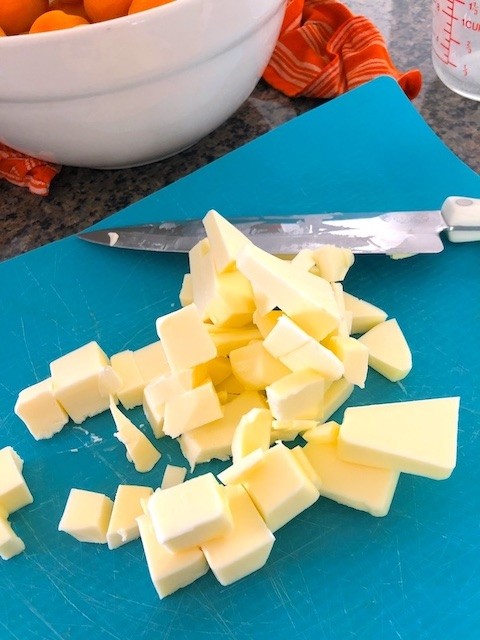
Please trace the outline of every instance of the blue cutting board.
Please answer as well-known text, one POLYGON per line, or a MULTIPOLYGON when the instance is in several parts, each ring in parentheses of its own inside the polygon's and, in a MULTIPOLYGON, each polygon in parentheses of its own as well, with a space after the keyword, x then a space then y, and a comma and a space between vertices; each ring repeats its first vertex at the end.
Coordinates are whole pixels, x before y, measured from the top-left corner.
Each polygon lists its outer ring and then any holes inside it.
MULTIPOLYGON (((0 265, 0 345, 2 371, 0 385, 0 447, 12 445, 25 461, 24 474, 36 501, 11 516, 12 525, 26 543, 26 553, 0 565, 0 638, 28 640, 181 638, 369 639, 479 638, 480 617, 480 407, 479 384, 480 346, 480 244, 447 246, 443 253, 395 261, 383 256, 359 256, 345 283, 346 290, 373 302, 398 319, 412 348, 415 368, 402 383, 395 384, 370 371, 365 391, 356 391, 349 401, 351 405, 461 395, 457 468, 449 480, 437 481, 402 474, 389 516, 379 519, 323 498, 281 530, 266 568, 227 588, 220 586, 211 574, 160 602, 149 579, 139 540, 111 552, 105 546, 82 544, 56 529, 71 486, 103 492, 112 497, 119 482, 158 486, 166 463, 184 463, 176 442, 165 439, 157 442, 164 455, 152 473, 138 475, 127 461, 107 413, 76 427, 70 424, 50 441, 35 442, 12 410, 18 391, 49 374, 49 361, 94 338, 110 354, 126 348, 137 348, 155 339, 155 317, 177 308, 182 275, 187 270, 187 257, 112 250, 90 245, 70 237, 0 265)), ((212 207, 227 215, 341 210, 352 213, 388 209, 438 208, 448 194, 480 195, 480 178, 441 144, 391 78, 380 78, 300 117, 107 219, 109 225, 202 215, 212 207)), ((150 434, 140 407, 130 414, 150 434)), ((223 468, 222 462, 198 467, 196 473, 223 468)))

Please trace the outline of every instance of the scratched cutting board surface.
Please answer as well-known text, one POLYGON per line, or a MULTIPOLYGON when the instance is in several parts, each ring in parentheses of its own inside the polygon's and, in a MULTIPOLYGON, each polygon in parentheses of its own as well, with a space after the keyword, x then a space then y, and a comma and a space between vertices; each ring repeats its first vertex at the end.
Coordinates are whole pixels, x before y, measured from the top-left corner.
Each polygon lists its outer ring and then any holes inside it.
MULTIPOLYGON (((407 378, 397 385, 370 371, 365 390, 355 392, 348 405, 461 395, 457 467, 449 480, 439 481, 402 474, 389 515, 379 519, 323 498, 275 534, 277 539, 266 567, 229 587, 221 587, 211 574, 160 602, 148 576, 140 540, 110 552, 106 546, 80 543, 56 529, 71 486, 102 492, 112 497, 119 482, 159 486, 166 463, 186 464, 175 441, 157 441, 163 456, 153 471, 140 476, 129 464, 107 413, 65 429, 51 440, 35 442, 12 410, 20 389, 48 376, 48 362, 94 338, 110 355, 125 348, 138 348, 156 339, 154 324, 156 317, 179 307, 178 293, 187 264, 186 257, 111 250, 68 238, 0 265, 0 347, 2 370, 0 385, 0 447, 12 445, 25 461, 24 474, 36 501, 11 516, 12 527, 26 543, 26 553, 0 565, 0 639, 50 639, 235 638, 362 638, 477 638, 480 615, 480 330, 480 243, 447 246, 444 253, 395 261, 383 256, 360 256, 347 278, 344 289, 379 305, 400 322, 413 351, 414 369, 407 378)), ((198 216, 213 207, 226 215, 306 212, 438 208, 448 194, 480 195, 480 178, 454 156, 430 130, 393 81, 383 77, 302 116, 102 222, 119 224, 198 216)), ((128 415, 152 437, 140 407, 128 415)), ((201 464, 194 473, 221 470, 226 463, 201 464)))

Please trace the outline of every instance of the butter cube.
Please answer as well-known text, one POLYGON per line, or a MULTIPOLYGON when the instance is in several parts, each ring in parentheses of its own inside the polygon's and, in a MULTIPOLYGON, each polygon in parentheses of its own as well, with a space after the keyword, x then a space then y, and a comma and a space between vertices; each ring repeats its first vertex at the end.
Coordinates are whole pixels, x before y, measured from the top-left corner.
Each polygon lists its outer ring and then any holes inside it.
POLYGON ((410 349, 396 319, 391 319, 378 324, 359 338, 359 342, 365 346, 368 351, 368 362, 371 367, 391 381, 397 381, 403 379, 410 371, 412 367, 412 357, 410 349))
POLYGON ((180 484, 184 481, 187 471, 188 470, 184 467, 167 464, 163 476, 161 485, 161 489, 166 489, 176 485, 180 484))
POLYGON ((269 409, 255 408, 249 411, 242 416, 236 428, 233 436, 231 449, 233 462, 235 463, 256 449, 266 451, 270 445, 270 436, 272 425, 272 415, 269 409))
POLYGON ((358 386, 364 388, 368 370, 369 356, 369 351, 365 344, 361 341, 349 336, 338 335, 330 338, 326 341, 325 346, 342 362, 344 370, 343 374, 347 382, 358 386))
POLYGON ((59 432, 68 421, 68 415, 54 397, 51 378, 48 378, 21 391, 15 404, 14 409, 15 414, 23 421, 33 437, 37 440, 50 438, 55 434, 59 432))
POLYGON ((319 419, 323 414, 323 401, 325 385, 324 378, 318 373, 309 369, 301 371, 293 372, 270 385, 266 389, 267 398, 273 417, 278 420, 307 419, 319 419))
POLYGON ((199 386, 172 397, 166 401, 163 430, 165 434, 175 438, 184 433, 190 431, 219 419, 223 417, 223 411, 217 394, 212 382, 210 380, 199 386))
POLYGON ((173 372, 189 368, 208 361, 217 356, 217 350, 208 331, 202 321, 199 311, 195 305, 191 304, 157 319, 156 324, 157 332, 162 342, 168 364, 173 372))
POLYGON ((322 487, 322 483, 321 476, 317 470, 313 467, 305 453, 303 447, 298 445, 291 449, 291 451, 299 465, 307 477, 320 492, 322 487))
POLYGON ((207 473, 165 490, 157 489, 147 502, 147 511, 152 523, 158 541, 163 544, 171 551, 181 551, 201 544, 214 537, 223 535, 232 529, 232 518, 229 506, 225 496, 224 489, 215 478, 212 473, 207 473))
POLYGON ((392 501, 399 477, 399 471, 357 464, 345 461, 338 456, 336 443, 323 443, 311 441, 302 449, 312 467, 316 470, 322 481, 321 491, 322 495, 341 504, 360 510, 365 511, 375 516, 380 517, 387 515, 392 501))
POLYGON ((109 360, 97 343, 93 341, 53 361, 50 366, 54 397, 62 406, 75 423, 80 424, 87 418, 102 412, 108 408, 110 391, 102 383, 102 374, 105 368, 109 366, 109 360))
POLYGON ((110 410, 116 426, 117 432, 113 435, 126 446, 126 451, 127 459, 134 464, 136 471, 144 473, 150 471, 155 465, 161 457, 160 453, 140 430, 117 408, 112 400, 110 406, 110 410))
POLYGON ((267 351, 262 342, 258 341, 231 351, 230 354, 230 361, 233 373, 246 390, 262 390, 269 385, 290 373, 290 369, 267 351))
POLYGON ((0 449, 0 510, 4 510, 7 515, 33 502, 33 497, 22 475, 23 465, 23 461, 12 447, 8 446, 0 449))
POLYGON ((146 501, 153 493, 153 489, 145 486, 129 485, 119 485, 116 492, 111 515, 106 535, 107 544, 109 549, 115 549, 139 537, 139 530, 136 518, 143 514, 142 501, 146 501))
POLYGON ((243 485, 249 494, 269 529, 274 532, 314 503, 319 497, 319 491, 306 475, 297 461, 295 456, 283 443, 278 443, 263 454, 264 458, 263 462, 255 466, 244 481, 243 485))
POLYGON ((313 251, 313 258, 318 270, 320 276, 330 282, 334 282, 343 281, 349 269, 354 263, 354 253, 349 249, 337 247, 333 245, 324 245, 313 251))
POLYGON ((197 463, 209 461, 214 458, 225 460, 231 455, 232 442, 236 428, 243 415, 254 408, 266 408, 266 402, 262 395, 254 391, 245 391, 223 406, 223 417, 211 423, 202 426, 181 435, 179 440, 182 452, 189 463, 192 471, 197 463))
POLYGON ((351 333, 355 334, 360 333, 364 333, 376 325, 386 320, 387 314, 380 308, 366 301, 352 295, 344 291, 344 303, 346 312, 352 313, 352 320, 351 333))
POLYGON ((194 387, 196 383, 197 377, 193 369, 187 369, 178 372, 165 375, 155 379, 145 386, 143 394, 143 410, 156 438, 161 438, 164 434, 163 428, 165 413, 165 405, 168 400, 194 387))
POLYGON ((171 372, 162 343, 157 340, 132 352, 136 363, 144 382, 144 385, 161 376, 167 375, 171 372))
POLYGON ((261 340, 262 336, 257 326, 249 325, 239 328, 224 328, 211 324, 204 324, 217 350, 219 356, 227 356, 234 349, 247 345, 253 340, 261 340))
POLYGON ((200 546, 209 565, 217 579, 224 587, 250 574, 264 566, 270 554, 275 538, 262 519, 248 494, 240 484, 226 487, 225 491, 232 515, 233 523, 233 529, 224 535, 208 541, 200 546))
POLYGON ((244 246, 251 244, 245 235, 216 211, 212 209, 206 215, 203 220, 203 224, 209 241, 216 270, 219 273, 233 269, 235 265, 238 254, 244 246))
POLYGON ((196 382, 191 387, 199 385, 206 380, 210 378, 215 386, 223 382, 226 378, 230 376, 232 372, 229 358, 225 356, 218 356, 203 364, 195 366, 192 371, 196 382))
POLYGON ((143 392, 145 386, 145 382, 139 368, 133 351, 126 350, 115 354, 111 358, 111 364, 112 368, 121 380, 121 384, 117 394, 119 400, 127 410, 142 404, 143 392))
POLYGON ((442 398, 352 407, 346 408, 338 439, 338 454, 344 460, 361 464, 393 469, 402 472, 429 477, 435 479, 444 479, 450 476, 456 464, 459 397, 442 398))
POLYGON ((344 366, 338 357, 330 350, 312 338, 287 316, 281 316, 264 341, 264 346, 267 351, 277 358, 292 371, 298 371, 306 369, 311 369, 321 374, 326 378, 334 380, 340 378, 344 371, 344 366))
POLYGON ((321 340, 334 330, 340 320, 339 311, 330 284, 325 280, 308 272, 294 267, 288 262, 267 253, 252 245, 246 245, 237 256, 237 267, 250 281, 255 292, 267 297, 271 304, 278 307, 311 336, 317 340, 321 340))
POLYGON ((225 485, 239 484, 245 479, 247 478, 252 468, 258 464, 263 462, 263 450, 259 448, 249 453, 235 462, 218 474, 218 479, 225 485))
POLYGON ((138 517, 137 521, 148 568, 151 580, 158 594, 161 599, 190 584, 203 575, 208 572, 208 564, 202 551, 197 547, 181 551, 172 552, 158 541, 150 518, 145 514, 138 517))
POLYGON ((4 560, 8 560, 24 551, 25 546, 22 540, 16 535, 7 519, 0 517, 0 557, 4 560))
POLYGON ((326 421, 346 402, 353 392, 355 386, 349 382, 343 377, 331 383, 325 391, 323 409, 323 416, 322 421, 326 421))
POLYGON ((113 502, 105 494, 74 488, 72 488, 69 494, 65 508, 58 527, 58 531, 64 531, 81 542, 100 543, 107 543, 107 532, 113 506, 113 502))

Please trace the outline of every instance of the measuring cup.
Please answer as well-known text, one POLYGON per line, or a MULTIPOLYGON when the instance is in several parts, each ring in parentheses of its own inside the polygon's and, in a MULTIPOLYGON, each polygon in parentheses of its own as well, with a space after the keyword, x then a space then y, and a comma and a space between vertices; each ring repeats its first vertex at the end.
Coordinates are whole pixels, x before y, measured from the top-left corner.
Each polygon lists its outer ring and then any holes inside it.
POLYGON ((480 101, 480 0, 433 0, 432 5, 433 10, 432 19, 432 60, 435 71, 442 82, 453 91, 465 97, 480 101))

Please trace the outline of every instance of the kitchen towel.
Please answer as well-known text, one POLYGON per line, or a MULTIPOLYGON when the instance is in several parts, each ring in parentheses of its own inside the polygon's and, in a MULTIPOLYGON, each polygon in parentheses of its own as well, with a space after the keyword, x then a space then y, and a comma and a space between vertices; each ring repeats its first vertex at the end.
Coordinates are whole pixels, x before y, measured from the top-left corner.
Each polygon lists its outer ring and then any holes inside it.
POLYGON ((264 80, 276 89, 291 97, 332 98, 381 75, 393 76, 410 99, 416 98, 421 88, 422 78, 419 70, 413 69, 406 72, 399 71, 392 62, 383 36, 373 23, 364 16, 356 16, 343 4, 334 0, 289 0, 277 45, 263 76, 264 80))
MULTIPOLYGON (((356 16, 343 4, 334 0, 289 0, 277 45, 263 76, 264 80, 274 88, 291 97, 303 96, 324 99, 333 98, 380 75, 389 75, 395 78, 410 99, 416 98, 420 90, 422 80, 420 71, 414 69, 402 73, 394 66, 382 35, 372 22, 363 16, 356 16)), ((48 195, 51 181, 60 170, 60 166, 30 157, 0 143, 0 177, 16 185, 25 187, 35 194, 48 195)))

